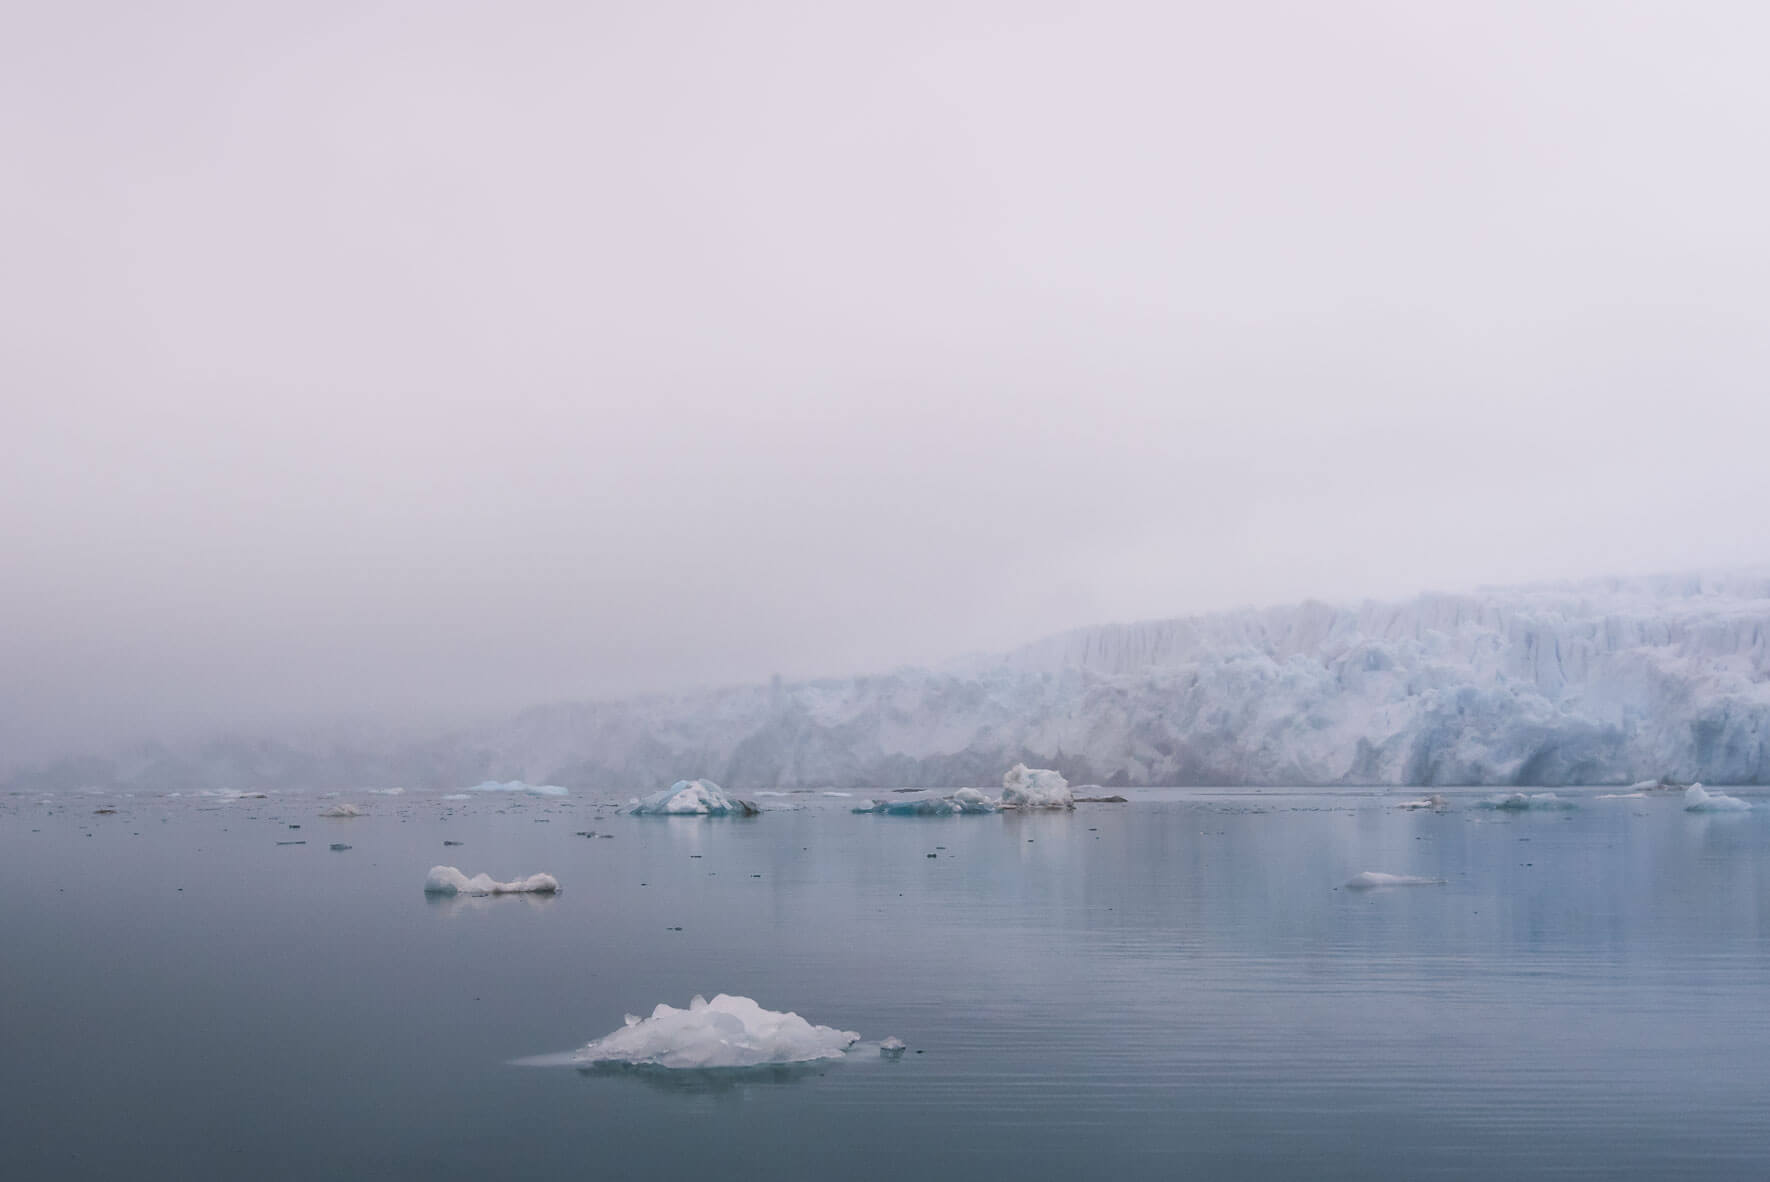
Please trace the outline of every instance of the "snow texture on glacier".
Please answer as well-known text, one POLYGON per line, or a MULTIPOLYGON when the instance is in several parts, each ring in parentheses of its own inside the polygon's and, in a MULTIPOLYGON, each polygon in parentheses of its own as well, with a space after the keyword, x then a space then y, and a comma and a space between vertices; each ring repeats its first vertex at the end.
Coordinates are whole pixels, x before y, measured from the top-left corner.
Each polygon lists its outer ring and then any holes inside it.
POLYGON ((697 995, 685 1010, 660 1003, 648 1018, 627 1014, 625 1026, 587 1044, 575 1056, 581 1065, 611 1064, 693 1070, 748 1068, 842 1058, 860 1034, 812 1024, 795 1013, 766 1010, 751 998, 720 993, 709 1001, 697 995))
POLYGON ((453 866, 433 866, 428 874, 424 886, 424 893, 431 895, 452 896, 456 895, 541 894, 556 894, 560 890, 558 880, 550 874, 538 873, 523 879, 506 882, 495 881, 487 874, 481 873, 470 878, 453 866))

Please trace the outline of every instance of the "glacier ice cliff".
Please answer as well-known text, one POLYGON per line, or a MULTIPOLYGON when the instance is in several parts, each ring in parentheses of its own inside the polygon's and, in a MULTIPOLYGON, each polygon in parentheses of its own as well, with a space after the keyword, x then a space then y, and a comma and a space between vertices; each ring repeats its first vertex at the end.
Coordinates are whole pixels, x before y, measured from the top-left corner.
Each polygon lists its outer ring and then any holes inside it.
POLYGON ((1625 785, 1647 778, 1727 784, 1770 784, 1770 574, 1601 580, 1338 607, 1320 603, 1082 629, 992 657, 971 658, 940 668, 531 709, 501 723, 401 745, 284 746, 257 741, 84 760, 14 776, 13 786, 288 787, 404 783, 440 789, 488 777, 626 792, 691 773, 711 775, 728 789, 990 785, 1015 762, 1052 769, 1072 781, 1111 785, 1625 785))

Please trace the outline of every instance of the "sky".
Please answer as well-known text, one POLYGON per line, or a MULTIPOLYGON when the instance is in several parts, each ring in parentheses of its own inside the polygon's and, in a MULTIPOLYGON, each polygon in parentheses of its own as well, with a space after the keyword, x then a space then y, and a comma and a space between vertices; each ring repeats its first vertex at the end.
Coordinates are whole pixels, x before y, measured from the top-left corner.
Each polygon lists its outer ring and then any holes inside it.
POLYGON ((1351 600, 1565 577, 1760 566, 1770 557, 1770 70, 1770 7, 1755 3, 977 3, 157 3, 7 5, 0 15, 0 762, 132 738, 337 717, 436 719, 557 700, 877 669, 1008 647, 1067 627, 1302 599, 1351 600))

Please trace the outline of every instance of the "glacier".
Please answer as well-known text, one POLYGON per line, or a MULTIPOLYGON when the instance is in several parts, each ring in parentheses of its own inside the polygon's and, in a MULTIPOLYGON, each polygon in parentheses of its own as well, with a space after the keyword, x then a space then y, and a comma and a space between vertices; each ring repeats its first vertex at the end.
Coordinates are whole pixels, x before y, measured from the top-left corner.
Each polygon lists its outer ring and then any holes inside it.
POLYGON ((124 789, 327 788, 394 782, 440 792, 485 778, 619 792, 675 780, 690 766, 734 791, 988 785, 1015 762, 1050 769, 1070 781, 1108 786, 1338 786, 1549 788, 1571 785, 1770 784, 1770 572, 1596 580, 1336 606, 1318 602, 1075 630, 999 654, 866 676, 790 681, 612 701, 555 704, 426 738, 295 743, 243 738, 175 748, 157 744, 13 773, 6 786, 16 791, 95 786, 124 789))

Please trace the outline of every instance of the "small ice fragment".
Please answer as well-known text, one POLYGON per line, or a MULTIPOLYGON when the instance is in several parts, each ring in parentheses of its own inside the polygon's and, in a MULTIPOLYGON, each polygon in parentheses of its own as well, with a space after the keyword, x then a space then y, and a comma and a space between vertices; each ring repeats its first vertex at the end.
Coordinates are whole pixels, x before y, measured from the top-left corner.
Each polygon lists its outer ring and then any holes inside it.
POLYGON ((907 1045, 899 1038, 893 1036, 885 1038, 880 1044, 880 1054, 882 1058, 894 1059, 901 1058, 907 1045))
POLYGON ((340 803, 319 813, 322 818, 353 818, 363 816, 362 812, 357 806, 347 803, 340 803))
POLYGON ((710 1002, 697 995, 686 1010, 660 1003, 646 1019, 627 1014, 624 1026, 582 1048, 577 1054, 579 1065, 616 1064, 677 1069, 728 1069, 840 1059, 859 1038, 860 1034, 812 1024, 795 1013, 768 1011, 748 997, 719 994, 710 1002))
POLYGON ((367 789, 372 794, 391 796, 403 795, 406 790, 402 787, 392 787, 383 789, 367 789))
POLYGON ((1029 769, 1023 764, 1016 764, 1003 776, 1002 806, 1020 808, 1073 808, 1074 799, 1067 782, 1058 772, 1047 769, 1029 769))
POLYGON ((1751 809, 1749 802, 1720 792, 1706 791, 1700 783, 1695 783, 1684 791, 1684 807, 1686 811, 1701 812, 1744 811, 1751 809))
POLYGON ((1442 809, 1447 807, 1447 799, 1441 794, 1432 794, 1431 796, 1421 799, 1399 802, 1396 807, 1404 809, 1442 809))
POLYGON ((1366 871, 1355 875, 1344 884, 1349 889, 1362 890, 1384 887, 1438 885, 1444 885, 1444 879, 1399 875, 1370 871, 1366 871))
POLYGON ((429 871, 424 887, 425 894, 450 895, 462 894, 475 895, 489 895, 519 893, 553 894, 560 890, 558 882, 551 874, 539 873, 524 879, 507 882, 497 882, 484 873, 469 878, 456 868, 448 866, 435 866, 429 871))
POLYGON ((330 844, 329 849, 334 852, 340 852, 349 850, 353 847, 347 843, 335 842, 330 844))

